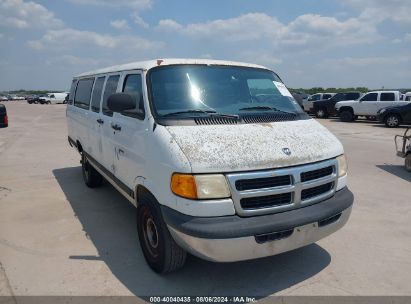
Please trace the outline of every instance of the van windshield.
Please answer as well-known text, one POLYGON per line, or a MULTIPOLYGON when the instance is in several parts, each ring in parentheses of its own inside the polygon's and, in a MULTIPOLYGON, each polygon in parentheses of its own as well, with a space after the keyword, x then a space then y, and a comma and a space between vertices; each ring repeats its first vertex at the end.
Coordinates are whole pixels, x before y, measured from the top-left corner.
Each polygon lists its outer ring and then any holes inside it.
POLYGON ((299 114, 303 112, 295 100, 276 74, 270 71, 256 68, 207 65, 175 65, 155 68, 150 71, 149 79, 152 103, 155 114, 161 117, 173 116, 173 118, 198 116, 213 113, 228 115, 240 115, 254 113, 262 114, 285 113, 283 112, 299 114))

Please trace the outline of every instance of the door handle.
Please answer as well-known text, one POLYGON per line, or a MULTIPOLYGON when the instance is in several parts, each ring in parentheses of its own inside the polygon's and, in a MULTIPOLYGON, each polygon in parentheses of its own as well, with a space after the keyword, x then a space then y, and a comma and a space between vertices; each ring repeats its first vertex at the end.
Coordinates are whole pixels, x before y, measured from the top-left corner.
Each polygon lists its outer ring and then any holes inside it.
POLYGON ((121 126, 120 126, 117 124, 111 124, 111 126, 114 130, 119 131, 121 131, 121 126))
POLYGON ((101 119, 97 119, 97 121, 99 124, 103 124, 104 122, 105 121, 101 119))

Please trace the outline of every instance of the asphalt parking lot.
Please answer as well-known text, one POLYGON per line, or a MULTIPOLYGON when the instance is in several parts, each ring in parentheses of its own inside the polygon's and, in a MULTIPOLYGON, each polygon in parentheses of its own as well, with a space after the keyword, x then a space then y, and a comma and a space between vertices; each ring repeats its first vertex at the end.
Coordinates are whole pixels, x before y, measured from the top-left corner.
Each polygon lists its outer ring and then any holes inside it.
POLYGON ((23 102, 6 103, 9 119, 9 128, 0 130, 0 295, 240 295, 266 297, 273 294, 282 295, 411 295, 411 186, 411 175, 403 167, 403 160, 395 156, 393 135, 403 133, 404 129, 388 129, 376 123, 365 121, 354 123, 344 123, 331 119, 320 121, 343 142, 349 162, 349 186, 355 196, 353 213, 347 225, 340 231, 313 245, 273 257, 251 261, 227 264, 217 264, 190 257, 182 271, 163 276, 153 273, 146 264, 139 246, 135 224, 135 209, 107 182, 102 188, 89 189, 83 183, 78 154, 68 145, 64 105, 30 105, 23 102))

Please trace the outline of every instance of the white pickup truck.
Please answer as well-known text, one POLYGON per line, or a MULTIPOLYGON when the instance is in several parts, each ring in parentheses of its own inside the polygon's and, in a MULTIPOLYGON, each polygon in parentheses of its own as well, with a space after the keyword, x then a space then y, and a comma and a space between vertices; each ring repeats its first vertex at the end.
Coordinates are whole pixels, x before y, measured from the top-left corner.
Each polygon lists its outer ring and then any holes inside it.
POLYGON ((399 91, 373 91, 367 93, 357 100, 343 101, 337 103, 335 108, 340 117, 341 121, 347 122, 355 120, 358 116, 376 117, 379 110, 386 107, 405 104, 409 103, 409 101, 404 101, 404 95, 399 91))

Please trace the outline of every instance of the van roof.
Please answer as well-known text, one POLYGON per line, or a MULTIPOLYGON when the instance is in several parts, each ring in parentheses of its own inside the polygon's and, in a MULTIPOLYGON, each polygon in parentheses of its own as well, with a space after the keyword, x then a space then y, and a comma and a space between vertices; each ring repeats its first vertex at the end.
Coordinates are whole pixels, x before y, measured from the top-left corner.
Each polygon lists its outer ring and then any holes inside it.
POLYGON ((182 64, 198 64, 215 65, 238 66, 248 67, 259 68, 270 70, 266 67, 259 65, 252 64, 248 63, 231 61, 220 60, 204 59, 189 59, 167 58, 162 59, 156 59, 145 61, 135 62, 119 65, 109 67, 83 73, 74 77, 77 78, 99 74, 103 74, 128 70, 135 70, 137 69, 148 70, 154 67, 160 66, 182 64))

